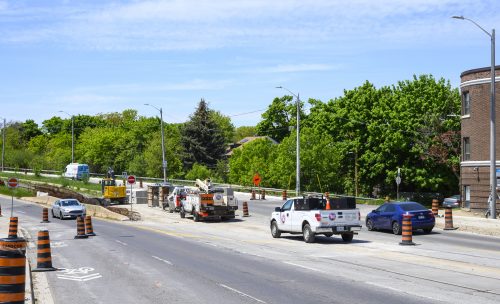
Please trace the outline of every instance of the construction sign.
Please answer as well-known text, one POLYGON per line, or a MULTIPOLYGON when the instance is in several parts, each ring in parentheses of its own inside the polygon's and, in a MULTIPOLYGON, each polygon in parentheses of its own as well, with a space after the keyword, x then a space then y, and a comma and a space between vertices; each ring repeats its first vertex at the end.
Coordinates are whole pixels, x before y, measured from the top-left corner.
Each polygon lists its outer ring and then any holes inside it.
POLYGON ((259 186, 260 182, 261 182, 261 178, 259 174, 257 172, 253 177, 253 182, 255 186, 259 186))

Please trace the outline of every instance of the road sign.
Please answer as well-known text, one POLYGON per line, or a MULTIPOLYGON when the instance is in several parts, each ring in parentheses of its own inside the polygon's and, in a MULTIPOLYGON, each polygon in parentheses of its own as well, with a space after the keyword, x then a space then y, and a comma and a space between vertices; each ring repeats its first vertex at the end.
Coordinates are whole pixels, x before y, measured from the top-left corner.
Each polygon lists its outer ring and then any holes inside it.
POLYGON ((9 178, 7 184, 9 188, 17 188, 18 186, 18 179, 14 177, 10 177, 12 178, 9 178))
POLYGON ((127 182, 130 184, 134 184, 136 181, 136 180, 135 176, 131 175, 130 174, 127 178, 127 182))
POLYGON ((258 186, 260 184, 261 180, 260 176, 258 175, 260 174, 255 174, 253 177, 253 182, 255 186, 258 186))
POLYGON ((398 176, 396 178, 396 183, 398 186, 401 182, 401 178, 402 177, 398 176))

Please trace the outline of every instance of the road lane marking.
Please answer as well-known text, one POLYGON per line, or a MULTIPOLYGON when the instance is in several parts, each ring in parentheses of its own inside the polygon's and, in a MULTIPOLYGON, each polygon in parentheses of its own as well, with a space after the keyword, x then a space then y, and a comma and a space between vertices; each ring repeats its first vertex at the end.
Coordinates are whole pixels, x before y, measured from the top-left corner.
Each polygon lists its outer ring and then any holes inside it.
POLYGON ((309 270, 317 272, 323 273, 324 271, 317 269, 305 266, 298 264, 297 264, 290 262, 284 261, 283 263, 294 266, 309 270))
POLYGON ((259 299, 258 299, 240 291, 223 284, 217 284, 220 286, 236 293, 242 296, 247 297, 254 300, 254 301, 265 304, 267 303, 263 301, 259 299))
POLYGON ((117 240, 114 241, 122 245, 127 246, 128 244, 124 242, 117 240))
POLYGON ((158 260, 170 265, 173 265, 170 261, 162 259, 156 256, 151 256, 155 259, 158 260))
POLYGON ((95 279, 101 278, 103 276, 99 273, 95 273, 89 274, 87 273, 94 271, 94 268, 88 267, 81 267, 77 269, 61 269, 61 274, 57 274, 57 278, 65 280, 70 280, 74 281, 83 282, 95 279))

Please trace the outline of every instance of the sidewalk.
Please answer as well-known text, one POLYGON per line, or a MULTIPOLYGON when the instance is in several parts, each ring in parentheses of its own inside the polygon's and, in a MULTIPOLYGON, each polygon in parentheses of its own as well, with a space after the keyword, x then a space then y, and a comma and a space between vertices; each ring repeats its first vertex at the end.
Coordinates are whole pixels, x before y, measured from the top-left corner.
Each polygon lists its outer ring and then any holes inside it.
MULTIPOLYGON (((494 236, 500 236, 500 219, 488 219, 484 217, 482 213, 474 211, 466 211, 458 209, 452 209, 453 219, 453 225, 458 231, 469 232, 483 235, 494 236)), ((444 228, 445 224, 444 213, 444 209, 440 209, 439 212, 440 217, 436 218, 436 228, 444 228)))

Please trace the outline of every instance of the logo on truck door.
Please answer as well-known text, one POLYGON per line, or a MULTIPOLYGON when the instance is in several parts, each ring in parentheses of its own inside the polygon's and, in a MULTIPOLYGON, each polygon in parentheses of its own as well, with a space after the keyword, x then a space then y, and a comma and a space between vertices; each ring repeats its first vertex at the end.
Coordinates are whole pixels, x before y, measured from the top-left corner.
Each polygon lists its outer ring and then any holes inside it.
POLYGON ((336 219, 336 214, 334 213, 330 213, 328 217, 329 217, 329 219, 333 221, 334 220, 336 219))
POLYGON ((282 223, 284 224, 286 219, 285 214, 283 213, 281 213, 280 218, 282 223))

